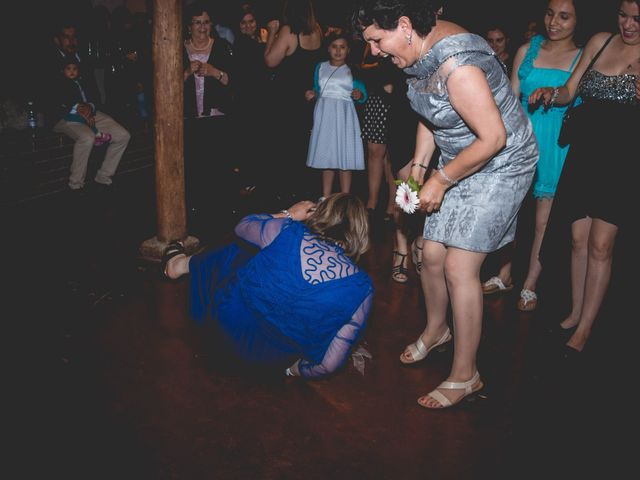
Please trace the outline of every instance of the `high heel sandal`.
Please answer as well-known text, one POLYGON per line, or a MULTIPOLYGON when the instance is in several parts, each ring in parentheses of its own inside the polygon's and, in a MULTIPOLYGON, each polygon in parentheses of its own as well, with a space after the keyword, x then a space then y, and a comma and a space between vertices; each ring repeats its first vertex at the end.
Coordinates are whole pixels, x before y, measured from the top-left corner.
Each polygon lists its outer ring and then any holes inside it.
POLYGON ((407 258, 407 253, 404 254, 397 251, 393 251, 393 255, 401 257, 401 260, 399 264, 392 267, 391 273, 392 279, 398 283, 406 283, 408 280, 408 269, 404 266, 407 258))
POLYGON ((444 333, 435 343, 428 347, 424 343, 422 340, 422 335, 413 343, 407 346, 400 356, 400 361, 405 364, 412 364, 426 358, 430 351, 445 344, 451 340, 452 336, 449 328, 448 327, 444 333), (411 356, 411 360, 406 360, 406 355, 408 352, 411 356))
POLYGON ((421 272, 422 264, 422 253, 423 247, 417 245, 417 238, 412 243, 411 249, 412 251, 412 260, 414 264, 417 275, 420 276, 421 272))
POLYGON ((446 381, 441 383, 436 389, 424 396, 419 398, 417 401, 420 406, 430 409, 436 409, 447 408, 457 404, 467 397, 479 391, 484 385, 480 378, 479 372, 477 370, 471 379, 465 382, 450 382, 446 381), (453 402, 443 394, 440 390, 464 390, 464 394, 453 402), (440 406, 431 407, 426 404, 428 397, 438 402, 440 406))

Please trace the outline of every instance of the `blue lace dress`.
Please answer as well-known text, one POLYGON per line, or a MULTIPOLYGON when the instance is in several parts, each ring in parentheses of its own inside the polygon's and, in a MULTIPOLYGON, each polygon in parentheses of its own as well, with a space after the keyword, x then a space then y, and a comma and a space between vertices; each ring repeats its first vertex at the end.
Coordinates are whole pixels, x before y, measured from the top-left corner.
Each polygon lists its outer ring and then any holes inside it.
POLYGON ((254 256, 235 244, 192 257, 189 264, 191 273, 190 302, 192 316, 197 323, 216 322, 227 348, 243 363, 258 368, 284 369, 300 359, 299 368, 302 376, 308 378, 321 377, 333 372, 343 365, 353 344, 357 341, 366 323, 373 296, 373 289, 370 277, 356 266, 340 247, 320 240, 301 223, 264 214, 245 217, 236 228, 236 235, 260 249, 254 256))
POLYGON ((447 88, 447 78, 457 67, 469 65, 477 66, 483 71, 503 119, 507 132, 506 146, 478 171, 463 179, 447 191, 439 211, 426 216, 423 238, 470 251, 492 252, 512 241, 514 237, 518 210, 532 182, 538 157, 538 148, 530 121, 514 93, 503 66, 484 39, 474 34, 464 33, 448 36, 439 41, 415 64, 404 71, 411 76, 407 95, 413 109, 428 121, 440 152, 439 167, 445 166, 477 138, 450 104, 447 88))
POLYGON ((530 117, 538 144, 540 153, 534 180, 533 195, 537 198, 554 196, 560 175, 569 147, 562 147, 558 145, 558 138, 562 124, 563 115, 568 107, 568 105, 554 106, 546 110, 542 108, 530 109, 528 103, 528 97, 535 89, 545 86, 560 86, 565 84, 580 56, 581 49, 573 60, 569 70, 565 70, 550 68, 538 68, 533 65, 544 40, 544 36, 536 35, 532 40, 518 71, 518 77, 520 81, 520 99, 523 107, 530 117))

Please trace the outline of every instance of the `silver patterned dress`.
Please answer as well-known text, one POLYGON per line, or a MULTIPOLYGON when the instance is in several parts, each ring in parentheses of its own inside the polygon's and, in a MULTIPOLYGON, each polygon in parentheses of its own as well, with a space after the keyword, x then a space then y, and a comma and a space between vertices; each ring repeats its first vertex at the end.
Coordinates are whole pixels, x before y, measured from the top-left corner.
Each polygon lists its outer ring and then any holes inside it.
POLYGON ((450 104, 446 80, 458 67, 470 65, 480 68, 485 75, 504 123, 507 134, 506 146, 480 169, 447 191, 439 211, 426 216, 423 238, 466 250, 487 253, 497 250, 514 239, 518 210, 532 182, 538 157, 538 149, 530 121, 513 91, 503 66, 484 39, 474 34, 464 33, 446 37, 439 41, 415 64, 404 71, 411 76, 407 95, 414 110, 425 118, 440 150, 439 168, 446 165, 477 138, 450 104))

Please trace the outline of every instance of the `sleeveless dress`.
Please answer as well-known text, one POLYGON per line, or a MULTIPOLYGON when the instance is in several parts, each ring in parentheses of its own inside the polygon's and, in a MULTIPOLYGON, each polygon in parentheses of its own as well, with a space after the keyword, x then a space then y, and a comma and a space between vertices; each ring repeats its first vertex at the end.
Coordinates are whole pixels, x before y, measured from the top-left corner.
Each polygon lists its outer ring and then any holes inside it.
POLYGON ((571 144, 558 186, 558 194, 551 213, 554 228, 567 230, 573 221, 587 217, 598 218, 622 228, 632 222, 636 215, 635 202, 629 200, 629 195, 637 186, 637 180, 634 175, 626 175, 620 169, 620 163, 628 164, 638 158, 637 136, 640 123, 640 104, 635 96, 636 75, 628 74, 607 76, 592 68, 583 75, 577 92, 582 99, 582 104, 575 108, 574 115, 579 115, 582 134, 571 144))
POLYGON ((553 197, 555 192, 569 146, 562 147, 558 145, 558 138, 562 124, 563 116, 568 107, 567 105, 555 106, 548 109, 540 108, 530 111, 528 103, 528 97, 535 89, 545 86, 564 86, 580 56, 582 48, 574 58, 568 71, 554 68, 536 68, 534 64, 545 37, 537 34, 532 40, 518 71, 521 91, 520 99, 523 107, 530 117, 539 148, 540 154, 534 179, 533 194, 535 198, 553 197))
MULTIPOLYGON (((633 193, 637 187, 637 177, 629 172, 630 165, 638 158, 637 138, 640 121, 640 103, 635 96, 635 84, 638 74, 606 75, 592 68, 583 75, 576 94, 581 96, 582 104, 574 108, 572 115, 579 122, 581 133, 571 144, 564 164, 540 253, 540 259, 550 284, 546 287, 549 292, 556 292, 570 283, 570 268, 573 222, 587 217, 605 221, 618 227, 613 254, 613 264, 611 282, 607 295, 615 295, 612 305, 617 305, 617 311, 625 311, 621 305, 627 305, 629 310, 635 306, 630 303, 636 297, 635 283, 628 280, 636 273, 635 262, 629 261, 638 244, 638 235, 635 228, 631 228, 637 214, 633 193)), ((622 315, 619 328, 626 328, 627 316, 622 315)))
POLYGON ((366 90, 363 84, 354 80, 350 69, 346 64, 339 67, 334 67, 327 61, 317 65, 315 74, 314 89, 317 94, 313 120, 313 125, 307 159, 307 167, 322 169, 364 170, 364 152, 359 121, 354 102, 351 96, 353 89, 357 88, 364 93, 359 103, 366 102, 366 90))
POLYGON ((428 121, 440 152, 439 167, 446 165, 477 138, 453 108, 448 97, 447 78, 459 66, 474 65, 483 71, 503 119, 507 134, 506 146, 479 170, 461 181, 446 192, 440 210, 427 216, 424 227, 423 238, 466 250, 487 253, 497 250, 514 239, 518 210, 532 182, 538 158, 538 148, 530 121, 514 93, 502 64, 483 38, 475 34, 463 33, 446 37, 439 41, 415 64, 404 71, 415 78, 408 80, 408 95, 412 108, 428 121))
POLYGON ((365 325, 373 294, 372 280, 365 272, 357 268, 340 247, 318 240, 303 223, 264 214, 245 217, 236 228, 236 234, 260 249, 255 255, 235 244, 191 257, 190 309, 193 320, 200 324, 215 324, 221 335, 222 345, 241 364, 260 370, 286 368, 298 359, 302 359, 299 366, 302 377, 311 378, 323 376, 344 363, 350 347, 356 342, 365 325))

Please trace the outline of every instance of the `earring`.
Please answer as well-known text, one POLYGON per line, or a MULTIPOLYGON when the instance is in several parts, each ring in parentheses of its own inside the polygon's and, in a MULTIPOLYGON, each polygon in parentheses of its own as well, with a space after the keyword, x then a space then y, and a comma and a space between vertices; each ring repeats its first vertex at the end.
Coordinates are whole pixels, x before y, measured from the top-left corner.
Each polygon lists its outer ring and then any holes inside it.
POLYGON ((412 32, 411 32, 406 35, 406 39, 409 46, 410 45, 412 44, 412 32))

